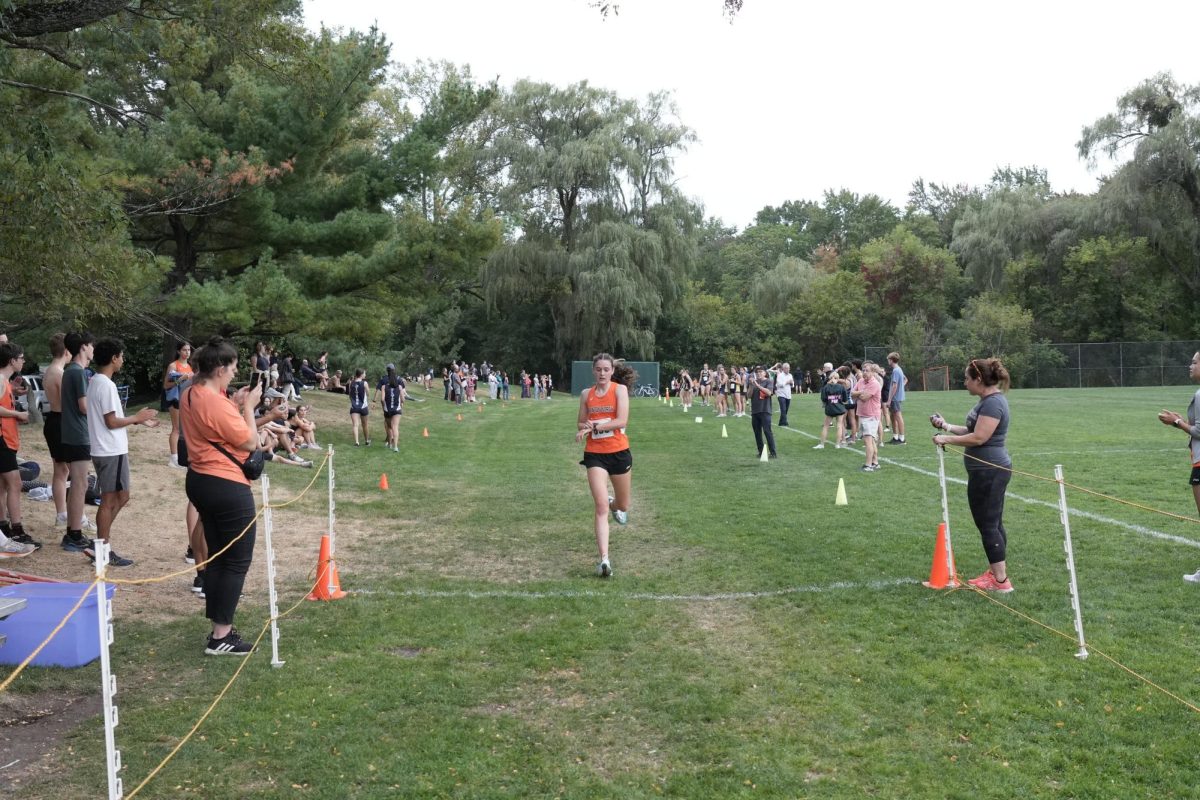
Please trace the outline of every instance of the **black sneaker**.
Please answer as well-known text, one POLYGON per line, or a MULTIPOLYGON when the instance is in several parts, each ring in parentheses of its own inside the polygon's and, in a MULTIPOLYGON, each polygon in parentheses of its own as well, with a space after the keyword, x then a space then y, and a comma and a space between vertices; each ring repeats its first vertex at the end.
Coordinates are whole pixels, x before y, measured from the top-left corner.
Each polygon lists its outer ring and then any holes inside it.
MULTIPOLYGON (((109 554, 109 565, 117 567, 125 567, 134 565, 134 560, 119 556, 115 551, 110 549, 109 554)), ((90 561, 95 562, 95 553, 93 548, 89 547, 83 551, 90 561)))
POLYGON ((205 598, 203 575, 197 574, 194 579, 191 589, 196 596, 200 598, 205 598))
POLYGON ((207 640, 205 655, 225 655, 246 656, 252 652, 253 646, 241 639, 237 631, 232 629, 227 635, 220 639, 214 639, 210 634, 207 640))
POLYGON ((7 534, 8 538, 19 543, 32 546, 36 550, 42 547, 41 543, 35 540, 19 525, 13 527, 12 533, 7 534))
POLYGON ((94 546, 94 540, 82 535, 82 533, 78 533, 66 532, 61 539, 61 545, 62 549, 68 552, 85 552, 94 546))
POLYGON ((189 545, 187 548, 184 558, 184 562, 190 565, 194 565, 196 562, 194 553, 193 548, 189 545))

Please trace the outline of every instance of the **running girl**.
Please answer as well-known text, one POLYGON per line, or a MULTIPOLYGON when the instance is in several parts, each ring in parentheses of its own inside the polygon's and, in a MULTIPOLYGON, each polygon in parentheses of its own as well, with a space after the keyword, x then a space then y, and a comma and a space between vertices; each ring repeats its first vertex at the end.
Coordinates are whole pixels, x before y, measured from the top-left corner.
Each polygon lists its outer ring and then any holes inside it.
POLYGON ((622 361, 618 362, 608 353, 600 353, 593 358, 594 385, 582 393, 577 423, 576 441, 586 441, 582 465, 586 468, 588 483, 595 504, 594 527, 600 560, 596 573, 604 579, 613 573, 608 552, 610 511, 617 524, 627 524, 630 503, 632 458, 625 430, 629 411, 629 389, 637 380, 637 373, 622 361), (612 495, 608 491, 609 480, 612 485, 612 495))
POLYGON ((350 414, 355 445, 360 446, 359 435, 360 427, 366 447, 371 445, 367 425, 367 419, 369 412, 367 399, 368 391, 364 370, 360 368, 355 370, 354 376, 347 389, 350 400, 350 414))
POLYGON ((396 375, 394 364, 387 364, 386 375, 378 382, 372 402, 382 393, 382 408, 385 425, 386 448, 398 453, 398 431, 403 399, 405 382, 396 375))

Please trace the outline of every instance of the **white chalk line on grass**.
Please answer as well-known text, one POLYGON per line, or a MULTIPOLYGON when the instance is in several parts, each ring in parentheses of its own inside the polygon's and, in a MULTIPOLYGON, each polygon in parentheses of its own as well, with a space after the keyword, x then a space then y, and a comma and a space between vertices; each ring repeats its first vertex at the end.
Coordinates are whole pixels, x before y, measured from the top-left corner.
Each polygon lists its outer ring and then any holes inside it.
MULTIPOLYGON (((1073 516, 1116 527, 1148 537, 1196 548, 1200 548, 1200 542, 1186 537, 1170 534, 1140 525, 1123 521, 1075 508, 1069 507, 1068 512, 1073 516)), ((890 465, 903 468, 928 477, 937 478, 937 473, 912 465, 881 456, 880 461, 890 465)), ((1028 504, 1042 506, 1059 512, 1058 504, 1034 498, 1027 497, 1006 491, 1006 497, 1028 504)), ((789 426, 785 429, 817 441, 818 436, 789 426)), ((947 475, 946 481, 965 486, 967 480, 947 475)), ((863 455, 862 450, 847 446, 843 448, 863 455)), ((879 447, 882 454, 884 445, 879 447)))
POLYGON ((595 590, 524 591, 508 590, 437 590, 415 589, 399 591, 360 589, 347 591, 352 594, 433 599, 519 599, 530 600, 553 599, 606 599, 639 600, 659 602, 716 602, 768 598, 799 594, 817 594, 836 591, 874 591, 920 583, 912 577, 861 582, 841 581, 818 585, 804 585, 770 590, 699 594, 674 594, 639 592, 624 593, 595 590))

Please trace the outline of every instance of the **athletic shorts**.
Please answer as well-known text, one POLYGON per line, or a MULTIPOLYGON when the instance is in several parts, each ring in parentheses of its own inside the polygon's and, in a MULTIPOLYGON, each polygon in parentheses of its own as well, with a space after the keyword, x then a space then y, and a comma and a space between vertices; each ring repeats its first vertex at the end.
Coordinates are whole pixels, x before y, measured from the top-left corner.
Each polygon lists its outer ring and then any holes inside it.
MULTIPOLYGON (((167 400, 165 404, 168 409, 172 408, 177 410, 180 408, 179 399, 173 399, 171 400, 167 400)), ((249 385, 253 386, 253 382, 249 385)))
POLYGON ((1200 466, 1194 466, 1192 470, 1191 475, 1190 481, 1191 485, 1200 485, 1200 466))
POLYGON ((91 460, 90 445, 74 445, 64 443, 60 445, 60 451, 62 455, 61 463, 71 463, 91 460))
POLYGON ((393 417, 402 415, 402 412, 399 410, 392 411, 384 410, 383 413, 385 419, 390 419, 393 417))
POLYGON ((4 474, 20 470, 17 458, 17 452, 8 448, 6 442, 0 441, 0 474, 4 474))
POLYGON ((369 408, 364 407, 362 408, 357 408, 352 406, 350 410, 351 415, 357 414, 361 416, 365 417, 369 415, 369 408))
POLYGON ((860 429, 863 437, 871 437, 878 440, 879 436, 880 419, 877 417, 859 417, 860 429))
POLYGON ((61 412, 48 412, 45 416, 43 432, 52 460, 63 464, 66 460, 61 439, 61 412))
POLYGON ((888 401, 888 409, 892 412, 900 412, 901 410, 902 401, 897 399, 892 399, 888 401))
POLYGON ((130 484, 129 461, 127 454, 113 456, 93 456, 92 460, 97 476, 97 488, 101 494, 124 491, 128 491, 130 484))
POLYGON ((632 456, 629 448, 615 453, 599 453, 585 452, 583 459, 579 463, 589 469, 594 468, 604 469, 610 475, 619 475, 629 473, 632 468, 632 456))

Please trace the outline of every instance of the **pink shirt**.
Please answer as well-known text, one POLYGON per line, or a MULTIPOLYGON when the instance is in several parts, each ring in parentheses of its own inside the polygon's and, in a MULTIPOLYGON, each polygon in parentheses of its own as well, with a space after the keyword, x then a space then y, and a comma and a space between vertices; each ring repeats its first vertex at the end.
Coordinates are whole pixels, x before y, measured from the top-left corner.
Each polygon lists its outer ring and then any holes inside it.
POLYGON ((876 380, 874 374, 866 375, 858 382, 854 394, 858 403, 858 417, 873 418, 879 418, 881 414, 881 384, 876 380))

